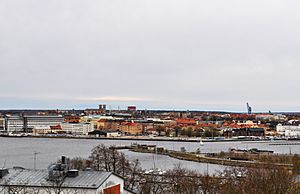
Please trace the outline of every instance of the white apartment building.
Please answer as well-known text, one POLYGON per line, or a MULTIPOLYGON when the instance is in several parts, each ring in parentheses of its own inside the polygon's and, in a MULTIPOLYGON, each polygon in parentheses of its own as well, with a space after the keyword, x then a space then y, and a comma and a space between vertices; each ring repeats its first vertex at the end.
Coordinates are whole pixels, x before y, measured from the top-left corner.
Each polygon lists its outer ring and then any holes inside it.
POLYGON ((278 133, 287 137, 300 137, 300 125, 285 125, 279 124, 276 126, 276 130, 278 133))
POLYGON ((94 131, 94 125, 91 123, 86 123, 88 122, 82 123, 68 123, 65 122, 61 123, 61 126, 62 130, 68 133, 79 134, 83 135, 87 135, 89 132, 94 131))

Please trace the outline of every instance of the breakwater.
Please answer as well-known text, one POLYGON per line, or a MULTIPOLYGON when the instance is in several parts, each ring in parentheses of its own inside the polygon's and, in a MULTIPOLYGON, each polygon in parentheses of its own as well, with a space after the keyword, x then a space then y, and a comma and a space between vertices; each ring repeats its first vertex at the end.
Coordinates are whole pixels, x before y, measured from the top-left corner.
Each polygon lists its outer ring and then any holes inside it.
MULTIPOLYGON (((134 152, 146 153, 159 154, 168 156, 176 159, 195 162, 204 163, 216 164, 221 165, 239 167, 262 167, 267 168, 271 166, 282 167, 292 170, 293 168, 293 164, 277 163, 270 163, 266 162, 254 161, 226 158, 226 159, 212 156, 215 154, 203 153, 194 153, 182 151, 168 150, 161 147, 156 148, 154 145, 133 145, 131 146, 121 147, 117 147, 117 149, 128 149, 134 152)), ((277 157, 276 155, 273 157, 277 157)))

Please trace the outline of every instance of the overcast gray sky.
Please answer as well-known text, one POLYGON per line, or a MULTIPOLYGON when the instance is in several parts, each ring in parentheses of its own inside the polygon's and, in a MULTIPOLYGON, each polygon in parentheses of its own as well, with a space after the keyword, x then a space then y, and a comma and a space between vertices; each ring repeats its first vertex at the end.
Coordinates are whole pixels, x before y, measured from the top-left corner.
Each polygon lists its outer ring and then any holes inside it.
POLYGON ((13 0, 0 0, 0 79, 1 83, 0 102, 0 109, 17 108, 76 108, 95 107, 100 103, 105 103, 115 108, 132 104, 141 109, 157 109, 161 108, 182 109, 245 111, 245 102, 250 103, 255 111, 300 111, 300 91, 298 86, 300 79, 300 1, 294 0, 166 0, 13 0))

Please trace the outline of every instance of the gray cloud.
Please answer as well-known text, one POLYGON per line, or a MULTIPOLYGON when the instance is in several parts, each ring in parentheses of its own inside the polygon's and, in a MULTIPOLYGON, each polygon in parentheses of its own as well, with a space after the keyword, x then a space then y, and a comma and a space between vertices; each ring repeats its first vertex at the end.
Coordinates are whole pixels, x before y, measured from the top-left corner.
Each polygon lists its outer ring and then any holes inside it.
POLYGON ((298 37, 300 30, 299 2, 294 0, 258 0, 246 1, 230 0, 226 1, 218 0, 209 1, 189 0, 135 0, 95 1, 70 0, 60 1, 30 0, 26 1, 16 0, 2 0, 0 4, 0 60, 2 89, 0 95, 0 108, 9 108, 26 107, 39 108, 57 106, 64 108, 76 108, 96 105, 95 99, 116 106, 122 104, 136 104, 142 108, 163 108, 237 110, 243 110, 245 101, 249 101, 257 111, 276 110, 299 110, 300 106, 299 100, 300 93, 297 89, 300 70, 299 61, 300 40, 298 37), (79 99, 92 99, 88 102, 83 102, 79 99))

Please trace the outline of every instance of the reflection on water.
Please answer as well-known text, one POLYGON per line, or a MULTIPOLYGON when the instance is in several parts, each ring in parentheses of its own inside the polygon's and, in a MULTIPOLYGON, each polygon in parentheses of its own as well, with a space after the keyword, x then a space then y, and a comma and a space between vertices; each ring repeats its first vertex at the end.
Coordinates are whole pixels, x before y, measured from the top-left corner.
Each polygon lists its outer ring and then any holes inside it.
MULTIPOLYGON (((28 168, 33 168, 33 152, 40 152, 37 156, 37 168, 45 168, 52 162, 56 161, 61 155, 65 155, 69 157, 74 157, 79 156, 84 158, 88 157, 93 147, 102 143, 108 146, 113 145, 129 145, 138 141, 124 140, 112 140, 80 139, 62 139, 40 138, 14 138, 0 137, 0 167, 7 166, 5 167, 21 166, 28 168)), ((168 169, 173 168, 175 164, 181 163, 185 167, 205 173, 207 172, 211 173, 224 168, 223 166, 210 164, 209 165, 200 163, 178 160, 167 156, 157 155, 157 159, 153 160, 153 154, 139 153, 131 152, 127 150, 121 150, 127 155, 130 160, 139 159, 142 167, 147 169, 152 168, 155 160, 156 167, 163 169, 168 169)), ((201 152, 213 152, 228 151, 229 148, 248 149, 255 148, 274 151, 276 153, 300 153, 300 145, 272 145, 268 142, 204 142, 204 144, 201 148, 201 152)), ((164 147, 168 149, 179 150, 182 146, 188 151, 196 151, 200 144, 196 142, 165 142, 143 141, 139 141, 138 144, 153 144, 164 147)))

